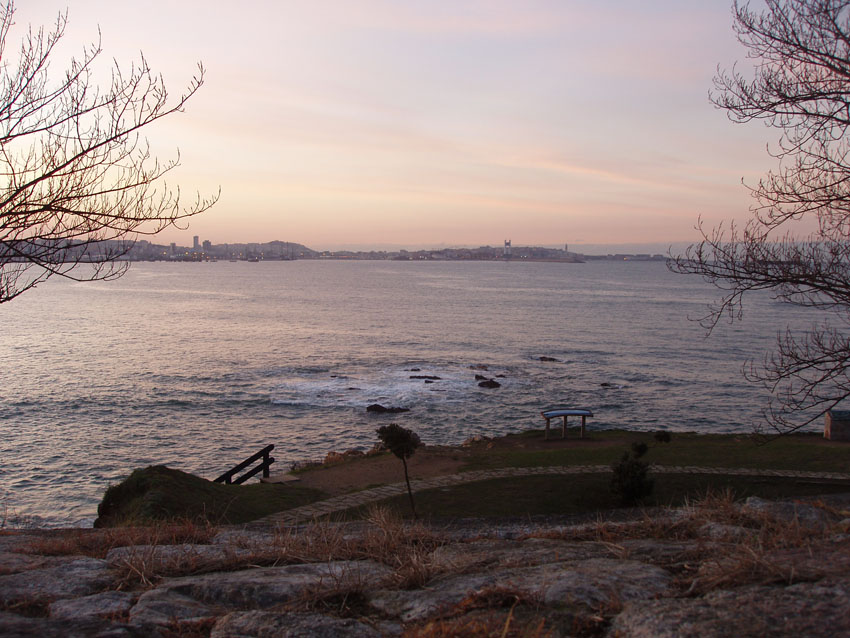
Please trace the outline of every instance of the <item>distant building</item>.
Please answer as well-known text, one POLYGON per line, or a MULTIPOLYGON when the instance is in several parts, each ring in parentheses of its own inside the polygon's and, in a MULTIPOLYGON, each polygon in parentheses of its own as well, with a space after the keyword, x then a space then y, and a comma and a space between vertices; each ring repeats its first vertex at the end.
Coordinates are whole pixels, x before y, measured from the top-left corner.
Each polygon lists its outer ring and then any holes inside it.
POLYGON ((204 240, 203 243, 203 250, 206 254, 207 253, 211 252, 212 245, 210 240, 204 240))
POLYGON ((511 240, 507 238, 504 242, 504 250, 503 254, 505 258, 507 258, 511 257, 511 240))
POLYGON ((194 236, 193 239, 193 249, 197 251, 200 247, 199 240, 199 236, 194 236))

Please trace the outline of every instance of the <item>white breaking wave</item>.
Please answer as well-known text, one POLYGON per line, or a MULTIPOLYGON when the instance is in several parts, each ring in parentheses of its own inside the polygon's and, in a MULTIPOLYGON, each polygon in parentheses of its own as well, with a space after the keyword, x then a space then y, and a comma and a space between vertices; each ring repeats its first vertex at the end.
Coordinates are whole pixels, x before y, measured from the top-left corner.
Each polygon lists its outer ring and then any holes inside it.
POLYGON ((271 401, 276 404, 321 407, 365 407, 375 402, 390 407, 410 408, 430 403, 459 403, 468 401, 476 395, 488 391, 479 387, 475 374, 495 379, 504 386, 515 386, 519 381, 507 377, 503 371, 491 369, 484 371, 471 369, 466 365, 412 365, 372 370, 363 370, 351 373, 337 372, 294 373, 279 380, 273 389, 271 401), (439 379, 410 378, 428 376, 439 379))

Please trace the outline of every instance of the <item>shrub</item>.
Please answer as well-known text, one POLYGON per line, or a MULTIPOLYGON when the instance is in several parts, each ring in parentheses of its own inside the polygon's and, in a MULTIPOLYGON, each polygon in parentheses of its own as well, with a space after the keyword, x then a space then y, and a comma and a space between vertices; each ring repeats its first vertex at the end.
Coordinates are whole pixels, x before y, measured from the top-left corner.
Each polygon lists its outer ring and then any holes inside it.
POLYGON ((658 431, 654 433, 654 438, 656 442, 661 443, 669 443, 671 440, 671 434, 666 431, 658 431))
POLYGON ((618 496, 623 505, 633 505, 642 501, 652 493, 654 486, 654 480, 648 477, 649 464, 640 459, 648 452, 648 447, 644 442, 632 444, 630 452, 624 453, 619 462, 612 465, 613 474, 610 486, 613 493, 618 496))

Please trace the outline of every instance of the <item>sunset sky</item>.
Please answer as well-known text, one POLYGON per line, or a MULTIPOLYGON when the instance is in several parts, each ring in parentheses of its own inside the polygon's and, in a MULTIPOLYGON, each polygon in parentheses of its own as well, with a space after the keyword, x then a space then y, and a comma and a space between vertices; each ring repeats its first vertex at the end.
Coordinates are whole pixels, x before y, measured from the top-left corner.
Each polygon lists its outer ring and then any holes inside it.
POLYGON ((517 245, 664 243, 693 240, 699 215, 711 226, 724 219, 745 219, 751 200, 740 179, 751 183, 775 164, 764 149, 778 134, 758 124, 734 125, 707 100, 717 66, 729 68, 746 57, 734 34, 727 0, 658 0, 632 1, 516 0, 274 0, 149 0, 139 3, 98 0, 19 0, 13 43, 27 24, 50 24, 67 5, 70 20, 62 55, 77 53, 101 31, 105 65, 113 58, 126 67, 142 52, 176 95, 186 86, 198 60, 207 68, 206 84, 184 112, 148 131, 150 142, 164 159, 180 149, 182 166, 171 180, 186 192, 222 193, 216 208, 191 221, 188 231, 165 231, 157 241, 190 244, 193 234, 216 243, 279 240, 302 242, 314 249, 496 245, 508 237, 517 245))

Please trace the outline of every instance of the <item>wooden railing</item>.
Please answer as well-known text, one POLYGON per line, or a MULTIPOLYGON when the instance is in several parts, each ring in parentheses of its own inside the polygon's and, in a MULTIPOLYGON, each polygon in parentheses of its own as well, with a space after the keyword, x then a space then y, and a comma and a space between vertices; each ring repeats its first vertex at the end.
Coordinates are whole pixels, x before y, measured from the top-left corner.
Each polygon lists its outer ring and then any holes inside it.
POLYGON ((270 477, 269 467, 276 460, 270 456, 270 452, 274 449, 274 445, 271 444, 266 447, 215 479, 214 482, 222 482, 226 484, 240 484, 262 471, 264 479, 270 477), (234 475, 248 467, 261 458, 262 462, 258 465, 239 477, 234 479, 234 475))

